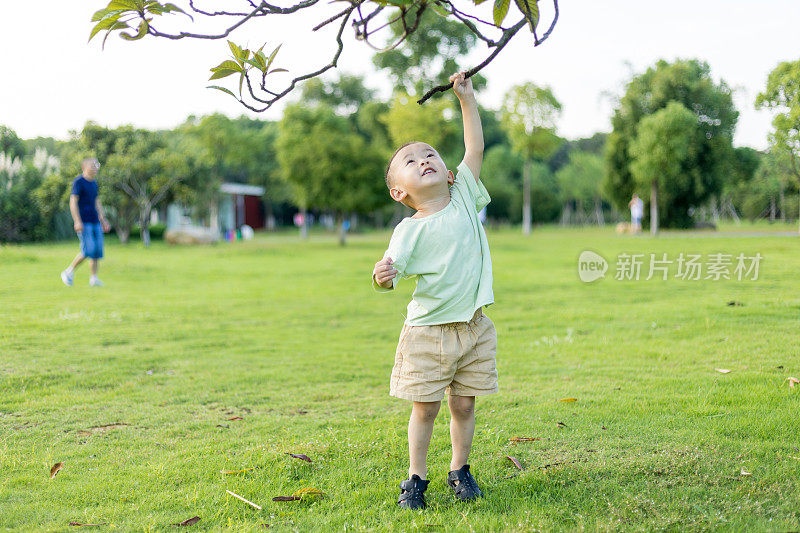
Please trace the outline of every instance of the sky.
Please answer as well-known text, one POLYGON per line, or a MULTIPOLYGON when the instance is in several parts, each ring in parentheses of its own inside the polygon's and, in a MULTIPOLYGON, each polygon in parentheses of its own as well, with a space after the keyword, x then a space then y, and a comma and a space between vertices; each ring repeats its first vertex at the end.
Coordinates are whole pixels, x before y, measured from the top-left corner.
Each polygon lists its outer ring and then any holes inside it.
MULTIPOLYGON (((771 112, 753 110, 754 97, 764 88, 768 74, 779 62, 800 59, 800 0, 765 0, 759 3, 741 0, 674 0, 668 3, 636 0, 560 0, 560 19, 551 37, 537 48, 530 33, 522 31, 483 72, 490 85, 477 96, 483 105, 499 108, 504 92, 513 85, 530 81, 550 87, 565 109, 558 123, 559 134, 571 139, 609 130, 615 98, 622 94, 626 81, 660 59, 695 58, 708 62, 715 80, 724 80, 734 91, 734 100, 740 115, 733 144, 765 149, 771 125, 771 112)), ((71 130, 80 130, 88 119, 110 127, 127 124, 150 129, 175 127, 189 116, 220 112, 230 116, 246 115, 271 120, 279 118, 285 101, 258 115, 247 111, 228 95, 207 88, 209 69, 227 57, 228 45, 223 41, 145 39, 129 43, 113 35, 101 51, 101 38, 88 43, 91 13, 106 6, 106 0, 39 0, 35 2, 0 2, 0 52, 4 69, 0 75, 0 123, 13 128, 21 138, 47 136, 65 139, 71 130)), ((297 72, 328 62, 335 28, 314 33, 310 28, 341 6, 322 1, 320 11, 256 20, 231 35, 236 42, 256 48, 266 42, 268 50, 283 42, 275 65, 297 72)), ((340 71, 364 75, 367 84, 387 98, 392 89, 386 75, 372 67, 372 50, 346 30, 345 48, 339 63, 340 71)), ((163 29, 187 29, 188 18, 170 16, 163 29)), ((234 0, 197 0, 196 6, 211 8, 235 5, 234 0)), ((199 22, 191 29, 198 31, 219 29, 222 21, 199 22)), ((476 65, 488 51, 481 45, 468 58, 476 65)), ((542 0, 543 23, 553 8, 542 0)))

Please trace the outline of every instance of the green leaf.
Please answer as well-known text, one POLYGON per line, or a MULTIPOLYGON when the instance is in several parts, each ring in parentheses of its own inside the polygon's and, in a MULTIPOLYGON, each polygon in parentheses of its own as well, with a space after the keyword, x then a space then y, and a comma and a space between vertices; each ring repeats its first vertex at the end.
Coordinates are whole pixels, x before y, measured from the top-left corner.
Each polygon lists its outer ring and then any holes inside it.
POLYGON ((261 61, 259 61, 258 56, 257 56, 252 59, 249 59, 245 60, 245 63, 250 65, 260 71, 264 72, 266 69, 266 64, 261 61))
POLYGON ((121 38, 130 41, 138 40, 143 38, 147 34, 149 27, 149 22, 153 19, 149 19, 145 20, 142 20, 139 25, 138 31, 136 35, 132 35, 125 33, 120 34, 121 38))
POLYGON ((272 69, 272 70, 268 72, 270 74, 278 72, 289 72, 288 69, 282 68, 275 68, 277 69, 272 69))
POLYGON ((191 19, 193 20, 193 17, 187 13, 182 9, 176 5, 171 3, 168 3, 164 4, 164 9, 167 13, 176 11, 183 14, 187 16, 191 19))
POLYGON ((282 45, 283 44, 280 44, 273 50, 268 59, 267 63, 267 67, 269 67, 275 58, 278 52, 282 45))
POLYGON ((109 17, 99 21, 92 29, 90 34, 89 41, 91 41, 96 34, 103 30, 108 30, 119 22, 117 17, 109 17))
POLYGON ((214 70, 212 76, 208 79, 211 80, 218 79, 226 77, 241 72, 240 70, 222 69, 217 69, 219 70, 214 70))
POLYGON ((224 92, 238 99, 234 93, 228 89, 220 86, 207 86, 207 88, 214 89, 224 92))
POLYGON ((510 0, 495 0, 493 12, 493 18, 494 22, 497 27, 501 27, 502 23, 506 16, 510 5, 510 0))
POLYGON ((130 26, 126 23, 122 22, 118 22, 108 29, 101 45, 101 49, 104 49, 105 44, 108 38, 114 30, 130 29, 130 26))
POLYGON ((242 53, 242 49, 232 41, 227 41, 234 58, 239 59, 242 53))
POLYGON ((212 68, 211 70, 214 71, 219 69, 223 69, 232 70, 235 72, 239 72, 243 69, 237 62, 230 60, 225 60, 217 66, 212 68))
POLYGON ((531 32, 534 32, 539 20, 539 13, 538 0, 514 0, 517 6, 528 21, 531 32))
POLYGON ((131 10, 121 9, 114 9, 116 10, 108 9, 103 9, 95 12, 92 17, 91 22, 97 22, 103 20, 107 18, 119 18, 119 15, 131 10))
POLYGON ((433 3, 435 4, 430 4, 430 6, 436 14, 444 18, 446 18, 449 16, 449 12, 445 9, 439 4, 437 3, 433 3))
POLYGON ((130 10, 138 10, 141 6, 136 2, 132 0, 112 0, 108 5, 107 9, 117 9, 129 11, 130 10))

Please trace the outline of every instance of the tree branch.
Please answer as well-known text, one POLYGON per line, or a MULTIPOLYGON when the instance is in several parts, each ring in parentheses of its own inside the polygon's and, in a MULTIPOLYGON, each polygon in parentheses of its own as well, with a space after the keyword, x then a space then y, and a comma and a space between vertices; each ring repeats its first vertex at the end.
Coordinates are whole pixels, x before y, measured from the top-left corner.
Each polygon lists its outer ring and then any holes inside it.
MULTIPOLYGON (((503 36, 494 44, 495 49, 482 63, 470 69, 466 73, 466 78, 471 77, 482 69, 492 61, 508 43, 515 34, 528 22, 525 17, 513 26, 503 31, 503 36)), ((554 8, 554 17, 550 26, 540 40, 534 36, 535 41, 533 46, 538 46, 544 42, 550 35, 554 29, 559 16, 558 0, 553 0, 554 8)), ((421 105, 435 94, 441 92, 445 92, 453 87, 453 82, 432 88, 416 102, 421 105)))

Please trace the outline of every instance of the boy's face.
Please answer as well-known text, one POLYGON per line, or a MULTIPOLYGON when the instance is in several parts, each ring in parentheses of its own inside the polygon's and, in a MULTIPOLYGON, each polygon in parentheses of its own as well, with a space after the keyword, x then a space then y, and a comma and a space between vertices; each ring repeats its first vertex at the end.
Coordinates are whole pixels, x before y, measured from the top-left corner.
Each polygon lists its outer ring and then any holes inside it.
POLYGON ((453 173, 447 169, 444 162, 436 151, 428 145, 420 142, 409 145, 400 150, 393 159, 390 169, 392 187, 389 192, 392 198, 414 207, 421 203, 449 193, 449 187, 454 181, 453 173))

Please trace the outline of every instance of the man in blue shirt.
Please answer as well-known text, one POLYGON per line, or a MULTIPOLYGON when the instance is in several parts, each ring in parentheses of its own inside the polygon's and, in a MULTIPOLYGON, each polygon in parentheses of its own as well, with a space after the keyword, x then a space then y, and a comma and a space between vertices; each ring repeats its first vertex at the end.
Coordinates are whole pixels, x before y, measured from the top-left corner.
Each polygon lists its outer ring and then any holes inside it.
POLYGON ((85 158, 82 163, 82 173, 73 181, 70 199, 70 209, 74 223, 74 228, 79 238, 80 244, 80 251, 67 269, 61 273, 61 278, 65 285, 72 286, 74 279, 74 270, 84 259, 89 258, 91 269, 90 286, 98 287, 104 284, 97 278, 98 262, 103 256, 103 233, 109 231, 110 227, 105 217, 103 209, 98 196, 98 185, 95 179, 100 166, 97 160, 93 158, 85 158))

